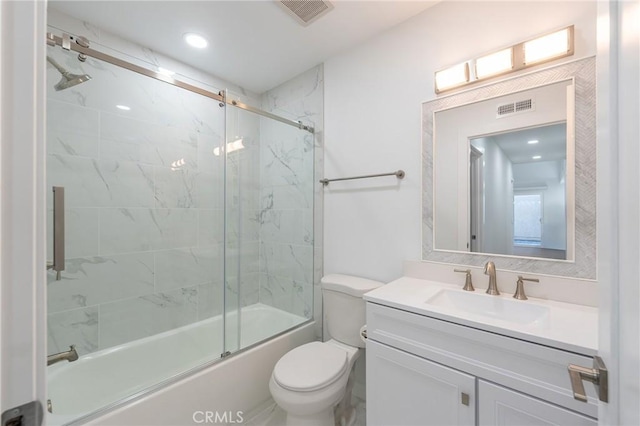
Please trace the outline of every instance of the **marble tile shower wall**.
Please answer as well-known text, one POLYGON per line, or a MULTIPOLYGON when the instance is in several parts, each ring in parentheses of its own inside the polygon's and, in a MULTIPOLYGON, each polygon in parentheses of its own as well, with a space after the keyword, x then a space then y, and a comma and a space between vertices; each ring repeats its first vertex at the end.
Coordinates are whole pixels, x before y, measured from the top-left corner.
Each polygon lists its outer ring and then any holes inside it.
MULTIPOLYGON (((48 67, 48 185, 66 185, 67 263, 62 282, 49 277, 48 296, 49 353, 66 349, 73 343, 84 354, 160 332, 219 314, 222 308, 223 217, 222 157, 212 155, 213 149, 223 143, 224 115, 215 102, 91 59, 84 64, 57 48, 49 48, 47 52, 72 73, 90 73, 94 80, 57 93, 51 87, 61 76, 48 67), (114 108, 118 104, 128 105, 132 110, 125 112, 114 108)), ((162 67, 176 71, 179 78, 216 92, 222 88, 229 88, 236 98, 250 104, 259 104, 257 96, 232 83, 207 74, 93 25, 57 11, 50 6, 47 17, 48 31, 87 36, 96 49, 118 56, 124 53, 128 60, 145 68, 162 67)))
MULTIPOLYGON (((47 53, 72 72, 90 74, 94 80, 58 93, 50 87, 60 78, 54 69, 48 68, 48 185, 65 185, 67 197, 67 263, 62 282, 49 275, 49 352, 67 349, 69 344, 76 344, 81 355, 175 328, 222 312, 224 210, 222 157, 210 154, 223 144, 224 116, 217 103, 91 59, 83 65, 73 56, 51 47, 47 53), (117 103, 131 106, 130 112, 115 109, 117 103)), ((227 169, 228 260, 227 267, 227 307, 244 306, 260 301, 307 317, 312 313, 310 292, 316 290, 316 319, 321 323, 321 296, 317 284, 321 275, 322 195, 316 186, 311 204, 311 182, 299 168, 297 184, 291 171, 303 166, 317 182, 322 172, 322 70, 320 66, 261 96, 263 109, 315 125, 315 146, 305 133, 229 107, 227 127, 243 137, 246 149, 230 154, 227 169), (278 162, 284 173, 278 178, 276 170, 278 162), (309 147, 315 151, 315 165, 310 154, 309 147), (293 211, 301 214, 287 222, 293 211), (287 273, 278 264, 287 264, 287 273)), ((260 98, 233 84, 201 72, 72 17, 50 9, 48 19, 51 31, 87 35, 98 50, 127 53, 133 62, 143 66, 162 66, 194 78, 193 84, 230 88, 233 97, 253 105, 260 98)), ((47 200, 51 227, 51 197, 47 200)))
POLYGON ((315 135, 265 119, 261 119, 261 131, 262 143, 260 161, 261 166, 259 219, 260 225, 260 301, 308 318, 315 312, 318 338, 322 336, 322 299, 318 284, 322 275, 322 189, 318 181, 322 176, 323 162, 323 67, 320 65, 265 93, 262 99, 262 108, 273 113, 314 125, 315 135))
MULTIPOLYGON (((73 343, 84 354, 148 336, 219 314, 222 308, 223 238, 223 156, 214 156, 214 148, 222 146, 224 134, 224 112, 214 101, 106 64, 88 60, 86 68, 94 80, 63 92, 50 91, 48 98, 48 186, 64 186, 66 195, 67 263, 60 282, 48 274, 49 351, 63 350, 73 343), (130 111, 118 111, 116 104, 129 105, 130 111)), ((63 52, 49 52, 61 63, 70 62, 63 52)), ((51 72, 48 82, 51 87, 59 76, 51 72)))
MULTIPOLYGON (((232 142, 241 139, 244 148, 236 151, 229 152, 227 158, 227 197, 226 201, 227 223, 227 235, 226 248, 227 252, 226 279, 226 306, 228 311, 259 302, 259 224, 254 214, 259 205, 260 179, 259 165, 261 139, 260 130, 260 120, 258 115, 233 107, 227 107, 227 122, 228 140, 232 142)), ((229 346, 233 348, 236 336, 227 332, 229 346)), ((235 329, 234 324, 227 324, 228 329, 235 329)))

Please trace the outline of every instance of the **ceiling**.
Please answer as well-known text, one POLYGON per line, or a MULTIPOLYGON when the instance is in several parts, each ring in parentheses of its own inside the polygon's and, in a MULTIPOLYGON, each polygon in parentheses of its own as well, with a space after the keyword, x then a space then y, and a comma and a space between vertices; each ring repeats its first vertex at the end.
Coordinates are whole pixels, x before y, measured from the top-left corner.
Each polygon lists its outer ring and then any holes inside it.
POLYGON ((433 6, 438 1, 373 1, 333 0, 334 9, 307 27, 301 26, 273 0, 253 1, 65 1, 49 0, 49 7, 93 24, 121 37, 130 40, 259 94, 280 84, 340 53, 347 50, 433 6), (183 43, 182 35, 187 32, 199 33, 209 39, 209 48, 196 50, 183 43))
POLYGON ((554 161, 566 159, 566 123, 555 124, 494 135, 490 138, 498 145, 513 164, 528 163, 535 161, 554 161), (527 144, 531 140, 538 140, 538 144, 527 144), (542 158, 538 160, 533 160, 532 157, 538 155, 542 158))

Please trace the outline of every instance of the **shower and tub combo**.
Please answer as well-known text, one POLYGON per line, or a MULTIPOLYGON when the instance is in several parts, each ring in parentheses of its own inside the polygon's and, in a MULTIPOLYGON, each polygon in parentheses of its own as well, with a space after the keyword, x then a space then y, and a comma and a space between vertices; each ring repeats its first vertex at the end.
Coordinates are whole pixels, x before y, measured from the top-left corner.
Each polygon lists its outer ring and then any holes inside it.
MULTIPOLYGON (((260 100, 178 76, 167 76, 136 58, 107 55, 108 46, 89 47, 88 40, 61 33, 61 28, 49 27, 48 73, 47 186, 63 189, 63 204, 53 194, 48 201, 50 221, 49 246, 54 258, 63 233, 63 257, 48 275, 48 369, 49 425, 69 424, 115 412, 134 400, 150 398, 188 378, 209 374, 213 382, 253 363, 258 355, 275 363, 284 352, 313 338, 313 304, 314 130, 312 124, 282 116, 286 113, 262 110, 260 100)), ((255 402, 268 393, 269 368, 260 387, 262 394, 253 396, 255 402)))

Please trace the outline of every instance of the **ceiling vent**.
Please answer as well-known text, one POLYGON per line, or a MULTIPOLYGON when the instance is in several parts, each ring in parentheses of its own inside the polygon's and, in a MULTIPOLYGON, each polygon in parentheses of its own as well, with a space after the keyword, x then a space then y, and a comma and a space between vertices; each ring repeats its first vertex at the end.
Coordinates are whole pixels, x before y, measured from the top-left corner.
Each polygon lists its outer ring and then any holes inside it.
POLYGON ((497 111, 496 118, 500 118, 511 115, 535 110, 535 103, 533 99, 527 99, 525 100, 517 101, 504 104, 498 106, 497 111))
POLYGON ((297 22, 304 26, 308 25, 330 11, 334 7, 330 2, 322 0, 280 0, 276 2, 281 5, 290 15, 294 17, 297 22))

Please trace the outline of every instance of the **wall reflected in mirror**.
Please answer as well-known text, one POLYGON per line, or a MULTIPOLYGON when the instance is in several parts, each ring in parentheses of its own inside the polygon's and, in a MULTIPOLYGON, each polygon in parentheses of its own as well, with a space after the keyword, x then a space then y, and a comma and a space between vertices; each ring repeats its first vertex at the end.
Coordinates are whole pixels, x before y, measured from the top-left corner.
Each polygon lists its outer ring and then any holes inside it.
POLYGON ((434 250, 482 253, 562 260, 573 260, 574 210, 573 113, 572 108, 573 86, 572 79, 439 111, 434 113, 434 250))

